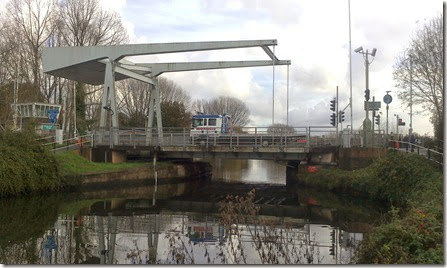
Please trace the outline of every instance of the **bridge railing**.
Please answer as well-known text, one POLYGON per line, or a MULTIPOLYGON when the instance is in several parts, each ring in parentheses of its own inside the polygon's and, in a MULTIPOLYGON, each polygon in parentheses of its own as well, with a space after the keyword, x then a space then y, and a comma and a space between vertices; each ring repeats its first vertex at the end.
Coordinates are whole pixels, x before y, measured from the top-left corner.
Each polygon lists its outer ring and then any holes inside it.
POLYGON ((389 147, 391 149, 402 152, 413 153, 420 155, 421 155, 434 162, 442 166, 443 164, 443 153, 438 151, 415 144, 410 142, 394 140, 390 140, 389 147))
POLYGON ((112 147, 117 146, 128 146, 132 147, 145 146, 216 146, 239 147, 274 147, 291 148, 320 146, 330 146, 336 144, 336 132, 333 127, 321 126, 308 126, 306 127, 293 127, 288 128, 280 127, 242 127, 228 134, 222 134, 212 130, 203 130, 202 133, 191 135, 190 128, 163 128, 163 135, 159 134, 157 128, 108 128, 98 129, 93 131, 94 141, 94 145, 104 145, 112 147))
POLYGON ((87 135, 72 137, 67 136, 59 141, 56 140, 56 136, 51 136, 43 137, 36 140, 40 141, 44 147, 50 151, 55 153, 65 151, 78 149, 82 150, 83 147, 90 146, 92 145, 94 139, 92 134, 87 134, 87 135))

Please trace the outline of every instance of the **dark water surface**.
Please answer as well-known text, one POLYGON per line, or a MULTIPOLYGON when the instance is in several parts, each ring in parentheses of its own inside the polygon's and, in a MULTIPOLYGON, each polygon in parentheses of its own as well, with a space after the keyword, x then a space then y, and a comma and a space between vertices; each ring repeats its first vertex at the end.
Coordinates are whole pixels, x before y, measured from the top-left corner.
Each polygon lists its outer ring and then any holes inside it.
POLYGON ((285 165, 271 161, 252 160, 246 161, 214 160, 212 177, 194 182, 124 188, 111 191, 94 191, 78 193, 60 194, 4 200, 0 200, 0 262, 8 264, 93 264, 172 263, 176 262, 201 264, 242 263, 252 264, 269 263, 295 263, 347 264, 353 261, 356 246, 380 214, 377 208, 362 201, 340 198, 331 194, 296 188, 286 188, 285 183, 285 165), (255 189, 255 195, 251 203, 236 204, 223 213, 219 212, 220 204, 228 195, 245 196, 251 189, 255 189), (233 208, 246 209, 252 206, 257 207, 257 212, 248 217, 239 217, 233 208))

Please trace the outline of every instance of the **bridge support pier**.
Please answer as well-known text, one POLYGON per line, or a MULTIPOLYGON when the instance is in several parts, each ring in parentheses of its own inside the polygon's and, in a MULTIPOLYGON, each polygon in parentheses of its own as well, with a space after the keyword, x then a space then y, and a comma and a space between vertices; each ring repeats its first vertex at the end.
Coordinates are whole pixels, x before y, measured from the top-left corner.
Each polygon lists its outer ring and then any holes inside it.
POLYGON ((286 169, 286 186, 292 186, 297 184, 298 180, 298 171, 301 160, 291 160, 289 161, 288 161, 286 169))

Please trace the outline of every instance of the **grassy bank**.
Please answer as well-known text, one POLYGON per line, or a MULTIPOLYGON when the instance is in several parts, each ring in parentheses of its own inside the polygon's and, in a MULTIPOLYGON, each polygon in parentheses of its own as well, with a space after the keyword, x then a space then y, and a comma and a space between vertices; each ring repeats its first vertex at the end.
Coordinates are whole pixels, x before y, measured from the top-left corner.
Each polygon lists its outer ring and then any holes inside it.
POLYGON ((143 166, 147 166, 150 164, 148 163, 102 163, 92 162, 80 156, 73 151, 68 151, 61 153, 55 155, 56 159, 60 168, 60 173, 62 176, 73 175, 79 175, 93 173, 97 173, 110 172, 139 167, 143 166))
POLYGON ((55 158, 36 141, 36 137, 31 133, 25 132, 16 132, 4 131, 0 133, 0 197, 13 196, 35 192, 55 191, 62 187, 62 182, 60 177, 58 164, 55 158))
MULTIPOLYGON (((76 185, 77 181, 66 179, 68 176, 75 177, 79 175, 90 173, 99 173, 110 172, 151 165, 147 163, 120 163, 116 164, 108 163, 97 163, 89 161, 78 155, 73 151, 64 152, 59 154, 54 154, 45 149, 40 142, 36 141, 37 136, 28 131, 17 132, 4 131, 0 133, 0 198, 5 197, 24 195, 35 193, 58 191, 67 186, 71 186, 76 185)), ((159 166, 163 165, 161 162, 159 166)))
POLYGON ((309 174, 300 180, 300 183, 317 188, 350 195, 360 196, 374 200, 389 209, 387 220, 375 228, 373 232, 369 233, 362 243, 357 256, 357 263, 368 263, 387 264, 391 263, 408 264, 443 264, 443 180, 442 173, 430 162, 424 158, 416 155, 391 152, 387 156, 378 159, 369 166, 365 168, 353 171, 345 171, 337 169, 323 169, 315 174, 309 174))

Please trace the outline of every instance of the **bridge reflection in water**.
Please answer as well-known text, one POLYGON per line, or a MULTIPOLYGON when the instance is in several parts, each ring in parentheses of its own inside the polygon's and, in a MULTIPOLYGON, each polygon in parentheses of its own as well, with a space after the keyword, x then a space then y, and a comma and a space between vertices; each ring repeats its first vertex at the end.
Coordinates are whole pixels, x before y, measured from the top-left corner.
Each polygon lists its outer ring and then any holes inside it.
MULTIPOLYGON (((270 223, 268 227, 256 225, 252 223, 244 223, 237 226, 237 235, 228 235, 227 231, 215 215, 206 215, 190 213, 170 213, 166 211, 160 214, 148 214, 124 216, 106 215, 87 215, 75 217, 60 216, 55 225, 56 242, 59 246, 53 253, 53 258, 48 258, 51 254, 46 254, 39 263, 46 264, 87 262, 104 264, 159 263, 175 263, 181 255, 185 263, 207 264, 212 263, 218 264, 223 262, 219 254, 225 254, 225 263, 231 263, 244 262, 237 260, 228 252, 229 240, 237 239, 245 251, 245 264, 258 264, 262 263, 258 253, 253 245, 262 237, 265 244, 270 237, 272 243, 279 244, 295 251, 287 257, 296 257, 302 264, 310 263, 333 264, 345 264, 350 263, 356 246, 363 238, 363 233, 350 232, 326 224, 312 223, 305 219, 283 218, 264 216, 259 216, 259 220, 270 223), (86 245, 76 258, 73 253, 80 244, 86 245), (73 232, 78 227, 81 231, 77 239, 72 236, 73 232), (205 251, 209 254, 210 259, 206 256, 205 251), (172 256, 173 251, 178 255, 172 256)), ((287 263, 284 259, 278 263, 287 263)))
MULTIPOLYGON (((98 263, 105 264, 156 263, 173 263, 180 262, 201 264, 214 263, 240 263, 257 264, 267 262, 261 259, 255 243, 272 244, 274 248, 282 247, 289 259, 279 258, 278 263, 304 263, 341 264, 350 263, 354 255, 355 247, 369 228, 367 221, 340 222, 339 217, 337 210, 320 206, 309 206, 305 203, 297 202, 296 190, 291 190, 282 185, 260 185, 212 183, 206 188, 190 189, 192 184, 149 187, 146 191, 139 190, 134 194, 128 191, 121 194, 122 198, 106 199, 109 194, 88 192, 73 199, 82 201, 72 203, 70 207, 79 207, 79 204, 85 204, 81 210, 73 215, 59 214, 53 227, 49 226, 43 235, 39 236, 33 246, 24 248, 28 254, 20 253, 23 258, 19 263, 54 264, 98 263), (219 204, 230 191, 235 195, 241 195, 251 188, 256 188, 256 197, 254 202, 260 209, 257 216, 243 221, 229 229, 222 225, 219 204), (231 243, 239 243, 244 250, 244 259, 239 253, 231 252, 231 243), (151 199, 138 197, 147 194, 153 198, 160 194, 161 199, 151 199), (27 259, 31 252, 39 252, 32 261, 27 259), (96 199, 87 199, 88 195, 96 199)), ((2 252, 20 248, 15 245, 10 245, 10 249, 2 252)), ((8 259, 1 260, 8 264, 8 259)))

